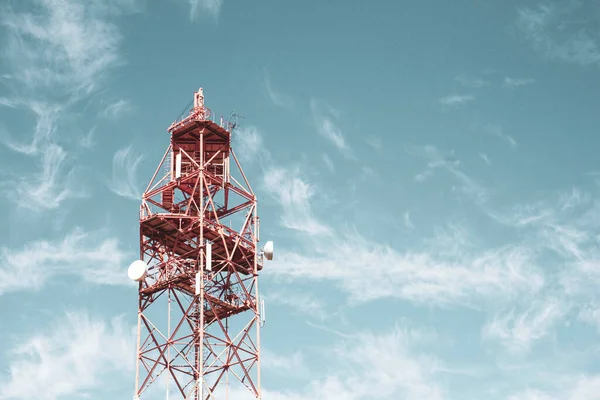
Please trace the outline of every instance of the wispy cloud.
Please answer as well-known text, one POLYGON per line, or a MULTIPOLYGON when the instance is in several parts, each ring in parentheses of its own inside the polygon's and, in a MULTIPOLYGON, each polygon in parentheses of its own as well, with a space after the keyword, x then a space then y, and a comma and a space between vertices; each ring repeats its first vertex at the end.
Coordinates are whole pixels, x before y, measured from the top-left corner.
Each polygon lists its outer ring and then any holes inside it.
POLYGON ((12 350, 7 355, 7 376, 0 375, 0 398, 10 400, 29 399, 33 397, 42 400, 53 400, 69 397, 87 397, 102 386, 105 381, 115 379, 114 374, 133 373, 135 336, 133 327, 128 325, 120 318, 115 318, 109 321, 91 316, 84 312, 70 313, 44 329, 9 346, 12 350))
POLYGON ((481 127, 486 133, 497 137, 507 142, 513 148, 517 147, 517 141, 510 135, 505 133, 501 126, 491 124, 487 124, 481 127))
POLYGON ((519 314, 514 311, 499 318, 494 327, 495 337, 514 349, 528 348, 527 334, 535 338, 544 336, 556 320, 574 312, 578 313, 579 319, 584 322, 595 324, 597 297, 597 287, 600 283, 600 253, 597 248, 597 241, 600 231, 597 227, 600 220, 600 207, 589 194, 578 189, 574 188, 538 202, 514 207, 505 215, 492 215, 494 219, 503 224, 518 229, 526 239, 527 245, 541 257, 549 254, 551 258, 546 258, 547 268, 551 270, 551 284, 554 291, 546 303, 537 303, 519 314))
POLYGON ((588 323, 597 328, 598 332, 600 332, 600 304, 589 304, 581 308, 579 315, 579 318, 583 321, 588 323))
POLYGON ((120 99, 116 101, 111 103, 110 103, 102 110, 100 114, 104 117, 110 119, 115 120, 120 118, 132 110, 132 107, 128 100, 120 99))
POLYGON ((511 88, 516 88, 532 84, 536 82, 535 79, 527 78, 515 78, 505 77, 502 84, 504 87, 511 88))
POLYGON ((405 327, 397 326, 392 332, 379 335, 364 333, 360 335, 355 339, 350 339, 335 349, 337 354, 341 356, 341 361, 347 364, 345 376, 337 381, 333 380, 324 386, 331 390, 329 398, 335 397, 337 389, 342 389, 342 393, 352 393, 352 398, 363 398, 371 394, 373 387, 377 387, 380 398, 402 398, 408 400, 424 399, 439 400, 444 398, 442 389, 435 381, 438 363, 434 357, 418 353, 412 348, 422 339, 419 332, 411 330, 405 327), (353 375, 352 370, 356 371, 353 375))
POLYGON ((475 77, 469 77, 462 75, 455 78, 456 82, 457 81, 463 86, 471 88, 481 88, 485 86, 489 85, 489 82, 483 79, 475 77))
POLYGON ((383 144, 381 138, 378 136, 373 135, 366 137, 365 140, 369 146, 370 146, 376 150, 381 150, 383 144))
POLYGON ((385 244, 373 242, 355 232, 311 243, 311 253, 289 252, 280 254, 277 268, 272 271, 276 275, 289 278, 332 282, 349 295, 353 301, 363 302, 389 297, 401 298, 418 303, 427 303, 439 305, 452 304, 467 304, 480 307, 483 302, 511 298, 521 293, 533 293, 544 285, 543 275, 535 265, 534 255, 527 247, 509 246, 477 252, 454 241, 432 239, 432 245, 426 250, 401 252, 385 244))
POLYGON ((372 167, 367 165, 363 165, 360 169, 360 173, 358 175, 357 180, 359 181, 361 180, 369 182, 375 182, 379 181, 380 177, 378 172, 373 168, 372 167))
POLYGON ((517 20, 517 25, 534 48, 548 58, 585 65, 596 64, 600 61, 600 50, 598 42, 597 31, 594 20, 587 17, 598 12, 597 5, 593 2, 574 1, 570 2, 547 3, 533 7, 522 7, 518 9, 517 20))
POLYGON ((510 211, 505 213, 493 212, 489 212, 489 216, 493 219, 502 224, 514 227, 524 227, 529 225, 533 225, 554 215, 554 211, 544 204, 539 203, 535 204, 515 205, 510 211))
POLYGON ((491 165, 491 161, 488 155, 484 153, 479 153, 479 157, 488 165, 491 165))
MULTIPOLYGON (((5 129, 0 132, 1 136, 0 139, 4 145, 13 151, 26 155, 32 156, 37 155, 44 151, 44 145, 48 143, 52 143, 57 129, 57 122, 60 112, 60 107, 37 102, 28 103, 29 111, 35 116, 35 125, 33 131, 33 136, 30 143, 22 143, 15 141, 10 133, 5 129)), ((24 104, 18 103, 20 107, 24 104)))
POLYGON ((214 18, 218 17, 222 6, 223 0, 188 0, 190 7, 190 21, 195 21, 199 14, 204 12, 214 18))
POLYGON ((510 395, 506 400, 558 400, 554 397, 552 397, 545 393, 539 390, 533 389, 527 389, 523 391, 515 394, 510 395))
POLYGON ((304 291, 284 290, 286 291, 277 291, 269 292, 266 297, 267 301, 291 307, 300 312, 308 315, 313 318, 321 320, 325 319, 328 315, 325 306, 320 299, 308 292, 304 291))
POLYGON ((109 184, 109 189, 116 194, 123 197, 139 201, 141 198, 141 192, 139 188, 136 176, 139 165, 143 158, 141 155, 136 157, 133 153, 130 145, 117 151, 113 156, 112 171, 112 179, 109 184))
POLYGON ((323 154, 323 160, 327 167, 329 171, 333 172, 335 168, 333 161, 331 159, 327 154, 323 154))
POLYGON ((83 3, 71 0, 57 1, 35 0, 30 12, 15 12, 13 8, 4 7, 0 22, 8 31, 2 47, 3 61, 8 70, 3 76, 3 82, 8 91, 2 103, 6 106, 24 109, 32 113, 36 120, 31 141, 25 144, 12 137, 28 137, 25 132, 12 133, 8 127, 2 132, 1 142, 13 151, 41 160, 41 173, 35 174, 21 173, 18 178, 3 182, 4 186, 19 183, 18 196, 19 204, 31 209, 45 210, 58 208, 62 201, 75 197, 83 197, 81 187, 75 189, 74 169, 66 167, 69 151, 57 137, 61 120, 75 104, 98 90, 107 80, 107 72, 123 63, 118 50, 121 37, 116 25, 111 21, 115 16, 138 11, 138 2, 130 0, 114 0, 105 2, 101 5, 91 2, 83 3))
POLYGON ((535 341, 542 339, 549 334, 551 329, 568 311, 568 305, 564 302, 557 298, 548 298, 550 299, 538 300, 532 304, 526 309, 520 313, 513 309, 506 313, 497 315, 484 327, 483 332, 485 338, 500 341, 511 353, 518 354, 528 353, 535 341))
POLYGON ((445 154, 434 146, 430 145, 420 147, 416 146, 408 146, 406 151, 410 154, 418 155, 429 159, 426 169, 414 177, 415 181, 421 182, 425 181, 429 177, 433 176, 435 169, 447 167, 449 168, 458 167, 460 164, 460 160, 454 156, 454 151, 450 151, 445 154))
POLYGON ((313 235, 330 234, 330 228, 326 225, 320 222, 315 216, 313 210, 312 203, 315 192, 313 186, 301 177, 298 169, 285 168, 272 166, 264 173, 264 186, 268 192, 276 199, 283 209, 283 213, 281 220, 284 226, 290 229, 301 231, 313 235))
POLYGON ((94 142, 95 128, 96 127, 91 128, 86 135, 80 138, 79 142, 80 146, 86 149, 90 149, 94 147, 96 143, 94 142))
POLYGON ((0 97, 0 106, 11 108, 17 108, 19 104, 18 103, 15 99, 11 99, 3 97, 0 97))
POLYGON ((12 69, 5 77, 9 83, 18 84, 18 88, 25 88, 27 97, 33 98, 46 90, 59 90, 58 96, 68 95, 77 97, 94 91, 102 82, 108 69, 122 63, 118 50, 121 36, 116 26, 109 19, 116 15, 137 11, 135 2, 128 0, 115 0, 107 2, 103 7, 91 3, 87 5, 73 0, 57 1, 34 1, 37 14, 27 13, 15 13, 7 9, 2 15, 2 24, 10 30, 4 50, 5 60, 12 69))
POLYGON ((268 349, 261 349, 261 367, 275 374, 282 374, 286 375, 292 373, 296 376, 296 378, 308 375, 309 371, 304 359, 303 355, 299 350, 290 355, 283 355, 268 349))
POLYGON ((3 131, 0 140, 11 150, 29 157, 34 160, 33 165, 39 165, 40 169, 36 174, 23 170, 9 174, 9 178, 0 183, 0 186, 9 200, 15 202, 19 208, 25 208, 34 212, 39 212, 56 209, 66 200, 76 198, 87 198, 87 192, 81 181, 77 180, 76 169, 69 161, 65 149, 55 143, 55 133, 57 128, 58 108, 36 103, 32 103, 32 110, 36 118, 32 141, 28 143, 21 143, 14 141, 8 132, 3 131))
POLYGON ((58 276, 74 276, 84 281, 99 284, 132 284, 127 279, 123 264, 127 254, 119 247, 119 241, 115 238, 105 236, 105 232, 86 232, 79 227, 68 234, 61 240, 53 241, 41 240, 28 243, 23 248, 19 249, 0 247, 0 294, 9 292, 39 289, 52 278, 58 276))
POLYGON ((403 217, 404 223, 405 226, 410 229, 414 229, 414 226, 411 220, 411 212, 410 210, 405 212, 403 217))
POLYGON ((269 160, 270 155, 268 150, 265 146, 262 133, 255 126, 244 126, 236 129, 232 136, 232 144, 234 147, 236 156, 244 163, 251 163, 257 160, 261 161, 263 159, 269 160))
POLYGON ((337 125, 335 121, 339 114, 336 110, 326 103, 311 98, 310 105, 312 114, 317 130, 323 137, 327 139, 339 150, 344 154, 348 156, 352 156, 352 150, 348 144, 341 130, 337 125))
POLYGON ((475 97, 471 95, 451 95, 438 99, 438 103, 445 109, 447 108, 456 107, 475 100, 475 97))
POLYGON ((67 199, 80 198, 84 198, 88 196, 88 191, 78 182, 75 168, 64 168, 67 154, 61 147, 54 144, 48 144, 42 154, 41 161, 41 172, 31 177, 23 177, 17 181, 12 181, 4 182, 1 186, 15 185, 16 189, 16 198, 13 191, 9 193, 8 199, 16 202, 18 207, 22 207, 35 212, 56 209, 67 199), (65 169, 68 171, 63 173, 65 169))
MULTIPOLYGON (((524 230, 532 238, 537 239, 537 246, 539 250, 550 250, 562 260, 584 269, 590 263, 594 263, 600 258, 595 246, 596 237, 600 232, 596 229, 594 224, 600 222, 600 212, 596 203, 592 202, 588 195, 574 189, 569 192, 559 194, 553 204, 548 200, 513 207, 511 211, 505 214, 497 213, 490 214, 495 220, 503 224, 524 230)), ((579 268, 571 268, 570 273, 575 272, 579 268)))
POLYGON ((285 108, 294 108, 294 101, 292 97, 282 93, 275 89, 271 81, 269 74, 265 71, 264 75, 265 81, 265 88, 268 96, 274 105, 285 108))
POLYGON ((406 150, 410 154, 416 155, 427 158, 429 161, 425 170, 416 175, 414 179, 420 183, 432 176, 437 169, 442 169, 447 171, 455 178, 459 185, 454 188, 459 190, 468 196, 477 203, 482 203, 486 201, 488 197, 488 190, 471 177, 459 169, 461 162, 455 156, 453 151, 447 152, 442 151, 436 147, 431 145, 424 146, 408 146, 406 150))
POLYGON ((574 187, 570 192, 562 192, 559 196, 560 211, 564 211, 581 206, 588 203, 592 200, 592 196, 588 193, 574 187))
POLYGON ((581 374, 577 376, 570 376, 566 377, 563 375, 555 377, 560 381, 560 388, 551 392, 534 389, 526 389, 507 398, 507 400, 595 400, 600 399, 600 376, 596 375, 586 376, 581 374))
POLYGON ((427 342, 426 338, 420 337, 421 332, 398 325, 393 331, 380 334, 363 332, 343 340, 331 349, 324 349, 323 353, 327 360, 328 365, 334 366, 328 374, 316 376, 299 391, 286 390, 282 391, 265 390, 263 397, 284 400, 319 399, 333 399, 356 400, 372 397, 374 388, 377 392, 377 398, 386 399, 394 399, 419 400, 423 399, 440 400, 445 399, 443 389, 436 379, 442 372, 439 368, 440 362, 432 356, 417 350, 421 343, 427 342))

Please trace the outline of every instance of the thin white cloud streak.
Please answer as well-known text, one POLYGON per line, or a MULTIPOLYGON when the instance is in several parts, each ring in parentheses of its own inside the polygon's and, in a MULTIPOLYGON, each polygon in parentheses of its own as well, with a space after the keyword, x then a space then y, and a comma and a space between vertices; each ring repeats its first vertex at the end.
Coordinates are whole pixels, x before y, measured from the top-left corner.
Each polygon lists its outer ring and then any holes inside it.
POLYGON ((526 309, 520 312, 513 309, 506 313, 496 315, 483 329, 483 335, 486 339, 499 341, 507 348, 510 353, 520 355, 529 352, 536 341, 538 341, 549 335, 551 330, 554 326, 568 311, 568 306, 558 298, 538 299, 526 309))
POLYGON ((518 9, 516 24, 534 49, 542 54, 547 58, 584 65, 596 64, 600 62, 600 50, 594 20, 587 17, 598 12, 597 5, 592 2, 574 2, 545 3, 534 7, 522 7, 518 9))
POLYGON ((266 70, 264 75, 265 79, 265 87, 267 94, 269 98, 273 104, 279 107, 286 108, 290 109, 294 107, 294 101, 292 97, 284 94, 275 89, 272 84, 271 80, 266 70))
POLYGON ((136 177, 139 164, 142 160, 144 156, 134 156, 131 146, 128 146, 117 151, 113 156, 112 169, 112 179, 109 184, 109 189, 119 196, 138 201, 141 199, 141 191, 138 187, 138 183, 136 177))
MULTIPOLYGON (((50 106, 46 104, 38 102, 27 104, 28 110, 34 114, 36 123, 33 132, 31 143, 25 144, 14 141, 9 132, 5 130, 2 131, 0 139, 4 145, 13 151, 26 155, 34 156, 44 151, 44 145, 53 141, 57 127, 57 121, 59 117, 60 108, 56 106, 50 106)), ((20 102, 18 106, 24 106, 20 102)))
POLYGON ((381 150, 383 144, 381 138, 378 136, 373 136, 373 135, 366 138, 365 139, 366 143, 376 150, 381 150))
POLYGON ((457 168, 450 166, 446 165, 446 169, 457 179, 460 185, 456 188, 465 194, 470 198, 477 203, 482 203, 486 202, 489 196, 488 191, 486 188, 477 182, 471 177, 462 171, 457 168))
POLYGON ((86 232, 78 228, 69 233, 61 240, 54 241, 40 240, 27 243, 22 249, 16 249, 5 247, 0 247, 0 295, 4 293, 21 291, 38 290, 53 278, 57 276, 74 276, 85 282, 96 284, 123 285, 131 285, 122 266, 127 255, 120 247, 117 238, 107 237, 101 232, 86 232))
POLYGON ((463 76, 459 76, 454 79, 457 81, 463 86, 471 88, 481 88, 485 86, 489 85, 489 82, 480 78, 469 77, 463 76))
POLYGON ((459 185, 452 189, 458 189, 474 201, 480 204, 486 202, 489 196, 487 189, 477 182, 471 177, 459 169, 461 161, 455 157, 453 151, 449 152, 443 152, 436 147, 431 145, 424 146, 408 146, 406 150, 410 154, 420 156, 429 159, 426 169, 414 177, 415 181, 422 182, 432 176, 437 169, 442 169, 448 172, 458 181, 459 185))
POLYGON ((66 314, 52 326, 24 339, 11 348, 6 376, 0 375, 0 398, 8 400, 30 399, 34 398, 42 400, 56 400, 74 396, 85 397, 102 388, 107 379, 113 381, 115 373, 129 375, 133 373, 135 354, 135 327, 125 324, 122 318, 114 318, 108 321, 91 316, 84 312, 66 314))
POLYGON ((588 233, 571 226, 548 223, 545 227, 541 229, 541 236, 546 239, 543 245, 558 254, 568 258, 572 257, 578 262, 584 261, 587 257, 586 251, 581 247, 590 240, 590 238, 588 233))
POLYGON ((491 161, 488 155, 484 153, 479 153, 480 158, 488 165, 491 165, 491 161))
POLYGON ((104 117, 112 120, 116 120, 120 118, 125 115, 132 110, 132 106, 128 101, 123 99, 120 99, 107 105, 99 114, 104 117))
POLYGON ((572 188, 571 193, 561 193, 559 200, 560 207, 560 211, 564 211, 576 207, 580 206, 591 201, 591 195, 576 188, 572 188))
POLYGON ((497 137, 507 142, 513 148, 517 147, 517 142, 512 136, 505 133, 503 129, 499 126, 492 124, 487 124, 482 127, 483 131, 487 133, 497 137))
POLYGON ((528 204, 524 205, 519 205, 513 206, 510 212, 503 213, 489 210, 488 215, 498 223, 512 227, 521 228, 536 224, 541 221, 552 218, 554 215, 554 211, 541 204, 528 204))
POLYGON ((222 6, 223 0, 188 0, 190 7, 190 20, 195 21, 200 13, 205 12, 213 18, 218 18, 220 11, 222 6))
POLYGON ((325 164, 330 172, 334 172, 335 168, 334 164, 330 157, 326 154, 323 154, 323 160, 325 164))
POLYGON ((95 132, 95 127, 94 127, 88 131, 88 133, 79 140, 79 145, 84 148, 87 149, 92 149, 95 145, 96 144, 94 140, 95 132))
POLYGON ((475 100, 475 97, 471 95, 451 95, 438 99, 438 102, 443 108, 456 107, 475 100))
POLYGON ((351 334, 348 334, 335 329, 329 326, 321 324, 319 324, 309 321, 305 321, 306 324, 311 327, 335 336, 341 338, 345 339, 349 339, 353 337, 351 334))
POLYGON ((347 149, 347 144, 345 143, 345 139, 339 128, 329 119, 323 119, 319 126, 319 130, 323 136, 327 138, 332 141, 332 142, 338 149, 343 150, 347 149))
POLYGON ((358 179, 356 180, 362 180, 370 182, 375 182, 379 180, 379 175, 374 169, 369 166, 365 165, 364 165, 360 168, 360 172, 358 175, 358 179))
MULTIPOLYGON (((16 203, 18 207, 27 209, 34 212, 42 212, 46 210, 51 210, 59 208, 66 199, 83 198, 88 197, 88 193, 77 181, 74 168, 69 169, 64 173, 67 154, 61 147, 53 144, 48 144, 42 154, 41 161, 41 172, 29 178, 21 178, 18 183, 13 183, 16 187, 16 197, 13 196, 14 192, 9 193, 7 197, 16 203)), ((6 186, 5 182, 2 186, 6 186)))
POLYGON ((285 227, 312 235, 327 235, 331 233, 330 227, 320 222, 314 214, 312 203, 315 192, 314 188, 300 176, 300 171, 297 169, 288 169, 280 167, 272 166, 265 171, 263 182, 265 188, 271 196, 277 200, 283 210, 281 221, 285 227))
POLYGON ((352 150, 346 141, 346 139, 341 130, 334 121, 338 117, 339 113, 326 103, 315 99, 311 99, 310 106, 314 122, 318 132, 325 138, 329 140, 340 152, 347 156, 352 156, 352 150))
POLYGON ((403 216, 404 224, 407 228, 412 229, 414 229, 414 225, 411 220, 411 211, 409 210, 410 211, 406 211, 403 216))
POLYGON ((535 79, 527 78, 515 78, 505 77, 502 84, 503 86, 511 89, 520 87, 532 84, 536 82, 535 79))
POLYGON ((19 104, 18 103, 15 99, 11 99, 4 97, 0 97, 0 106, 11 108, 17 108, 19 104))

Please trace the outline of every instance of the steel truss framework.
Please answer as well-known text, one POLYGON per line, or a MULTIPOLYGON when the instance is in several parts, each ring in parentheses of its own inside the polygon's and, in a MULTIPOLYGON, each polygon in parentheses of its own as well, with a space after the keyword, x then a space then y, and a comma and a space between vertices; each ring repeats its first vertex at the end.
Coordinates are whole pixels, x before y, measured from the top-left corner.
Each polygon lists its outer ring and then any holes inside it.
POLYGON ((255 398, 260 398, 260 309, 258 291, 258 272, 262 269, 263 257, 257 251, 259 223, 256 198, 230 145, 231 137, 229 126, 209 121, 210 111, 205 107, 201 88, 195 95, 193 108, 188 117, 169 126, 172 141, 143 196, 140 212, 140 256, 148 265, 148 274, 139 286, 138 343, 135 399, 145 399, 166 380, 170 393, 178 393, 175 397, 195 400, 227 397, 227 388, 230 380, 243 384, 255 398), (238 231, 228 226, 234 223, 241 225, 238 231), (232 161, 234 173, 229 170, 232 161), (236 174, 243 184, 236 181, 236 174))

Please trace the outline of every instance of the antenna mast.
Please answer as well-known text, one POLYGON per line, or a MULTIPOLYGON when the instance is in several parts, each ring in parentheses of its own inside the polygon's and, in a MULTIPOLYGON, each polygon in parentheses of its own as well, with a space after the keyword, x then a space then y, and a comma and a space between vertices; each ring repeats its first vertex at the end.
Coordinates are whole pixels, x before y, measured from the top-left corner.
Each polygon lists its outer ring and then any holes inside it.
POLYGON ((142 198, 140 213, 140 259, 131 263, 129 277, 139 282, 137 363, 134 400, 150 398, 165 386, 153 384, 165 378, 173 399, 227 399, 231 391, 245 390, 254 398, 261 399, 260 372, 260 329, 262 324, 261 311, 264 307, 258 292, 258 279, 264 260, 273 258, 272 242, 268 242, 263 251, 259 250, 259 219, 257 213, 257 200, 231 147, 231 131, 237 124, 218 124, 210 120, 211 112, 204 104, 202 87, 194 94, 193 105, 188 116, 177 120, 169 127, 170 143, 142 198))

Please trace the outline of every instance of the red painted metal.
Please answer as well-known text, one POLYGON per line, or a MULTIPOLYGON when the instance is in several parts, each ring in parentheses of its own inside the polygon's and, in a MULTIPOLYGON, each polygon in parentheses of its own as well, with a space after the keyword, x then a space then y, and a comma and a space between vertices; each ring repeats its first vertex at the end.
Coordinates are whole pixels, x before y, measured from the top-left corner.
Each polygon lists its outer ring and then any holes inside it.
POLYGON ((231 147, 231 125, 210 121, 210 109, 205 107, 201 88, 194 96, 194 104, 189 116, 170 125, 171 143, 143 196, 140 212, 140 256, 148 265, 148 274, 139 286, 138 343, 135 400, 164 390, 174 398, 195 399, 227 398, 229 384, 245 385, 251 397, 260 398, 260 320, 258 288, 258 272, 262 269, 263 255, 257 250, 259 220, 257 214, 257 201, 231 147), (233 224, 239 226, 238 230, 232 228, 233 224))

